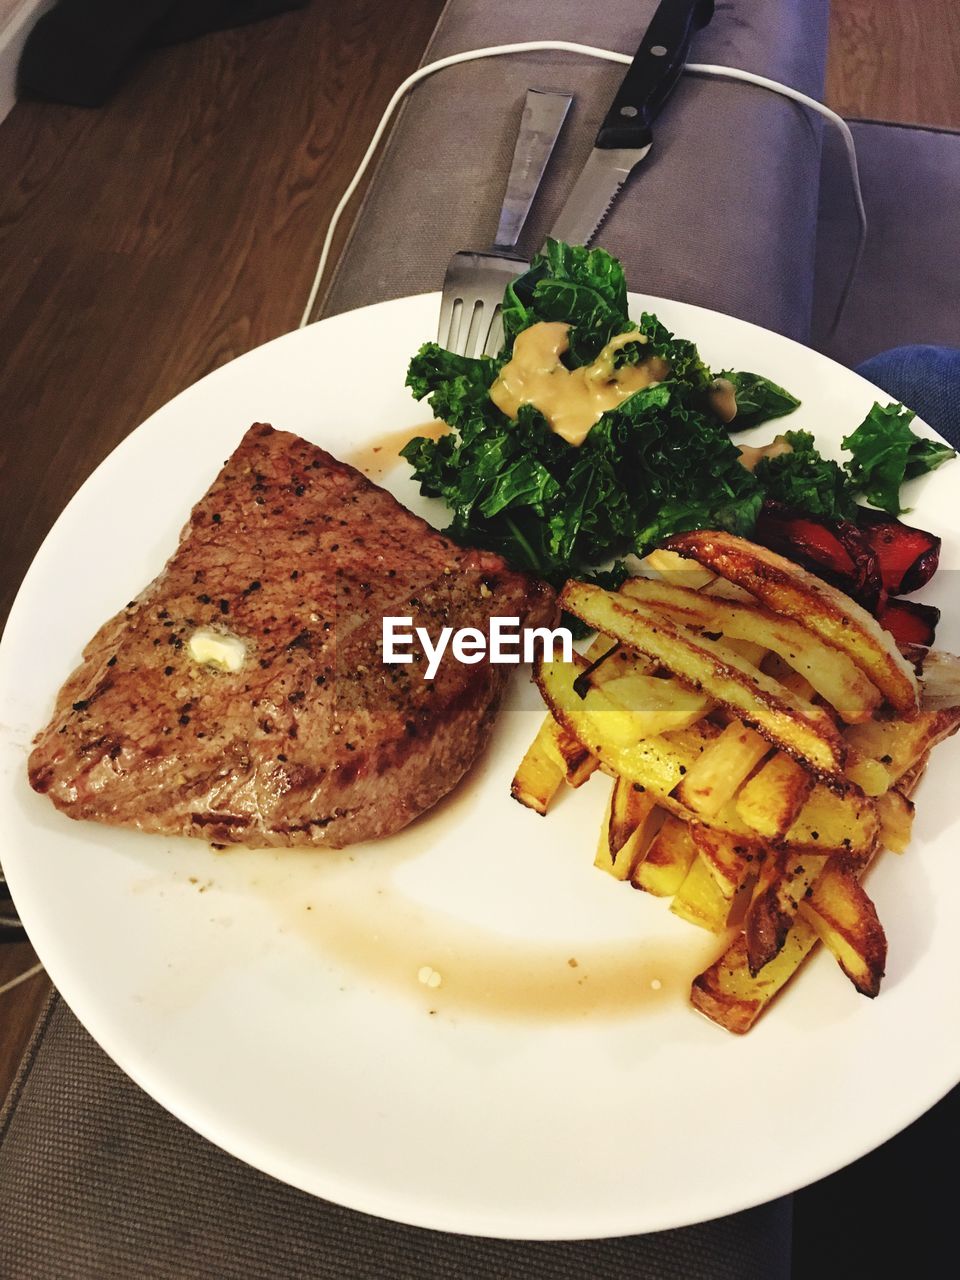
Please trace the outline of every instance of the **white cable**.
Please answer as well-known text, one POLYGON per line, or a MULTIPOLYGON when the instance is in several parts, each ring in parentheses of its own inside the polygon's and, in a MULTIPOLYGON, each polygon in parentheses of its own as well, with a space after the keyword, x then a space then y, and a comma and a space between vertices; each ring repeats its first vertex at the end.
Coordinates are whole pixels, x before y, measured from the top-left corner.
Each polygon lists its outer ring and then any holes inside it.
MULTIPOLYGON (((442 58, 417 69, 400 84, 390 99, 357 170, 337 204, 328 225, 316 271, 299 327, 307 325, 318 295, 340 218, 366 172, 395 110, 408 91, 425 78, 443 69, 470 61, 527 52, 551 51, 572 53, 626 65, 634 61, 632 55, 567 41, 530 41, 465 51, 442 58)), ((853 137, 845 121, 823 104, 799 91, 763 76, 729 67, 705 64, 687 64, 685 70, 694 74, 738 80, 778 93, 820 114, 841 132, 849 164, 859 223, 858 244, 842 292, 832 328, 838 323, 864 249, 867 227, 853 137)))
POLYGON ((43 965, 39 963, 31 968, 23 972, 7 982, 0 986, 0 996, 8 992, 43 971, 43 965))
POLYGON ((858 235, 857 244, 837 304, 829 333, 834 333, 841 318, 865 248, 868 225, 861 187, 855 143, 851 130, 844 119, 824 104, 795 89, 758 74, 711 64, 687 64, 686 70, 692 73, 739 80, 778 93, 818 113, 839 131, 845 147, 858 221, 858 235))

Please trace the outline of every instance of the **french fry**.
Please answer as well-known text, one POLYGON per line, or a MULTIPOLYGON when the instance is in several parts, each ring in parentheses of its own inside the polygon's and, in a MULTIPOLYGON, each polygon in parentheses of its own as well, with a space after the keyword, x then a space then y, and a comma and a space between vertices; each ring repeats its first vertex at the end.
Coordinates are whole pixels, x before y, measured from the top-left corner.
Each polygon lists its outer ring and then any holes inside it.
POLYGON ((673 899, 670 909, 673 913, 690 922, 715 933, 721 933, 726 929, 732 906, 731 900, 723 894, 715 877, 703 858, 698 856, 693 861, 687 874, 673 899))
POLYGON ((657 801, 648 792, 618 777, 614 781, 599 839, 594 865, 620 880, 629 880, 642 856, 653 833, 653 817, 657 801))
POLYGON ((743 781, 770 750, 767 740, 738 721, 731 721, 719 736, 699 757, 677 788, 677 797, 690 809, 699 814, 713 817, 729 802, 743 781))
POLYGON ((762 663, 762 669, 800 698, 806 701, 811 701, 815 695, 815 691, 809 681, 801 674, 793 669, 782 659, 777 654, 770 652, 762 663))
POLYGON ((747 957, 750 973, 755 976, 778 955, 796 918, 800 902, 827 862, 826 857, 814 855, 791 855, 782 853, 769 855, 762 869, 746 916, 744 932, 747 945, 747 957))
POLYGON ((610 734, 610 729, 617 726, 611 716, 602 717, 597 711, 620 712, 608 699, 606 708, 599 700, 603 697, 602 689, 590 689, 584 699, 573 688, 582 665, 546 662, 535 665, 535 677, 547 704, 556 719, 594 755, 609 772, 640 784, 660 797, 667 797, 697 758, 704 733, 703 722, 689 729, 624 745, 624 737, 629 741, 629 735, 610 734))
POLYGON ((767 655, 768 651, 764 645, 743 639, 733 639, 724 636, 724 644, 754 667, 761 668, 762 663, 767 655))
POLYGON ((573 788, 579 787, 594 773, 598 766, 598 760, 582 744, 577 738, 549 717, 551 727, 548 736, 547 750, 553 749, 563 768, 564 778, 568 785, 573 788))
POLYGON ((736 797, 735 806, 738 814, 745 823, 767 839, 778 840, 784 836, 799 815, 814 785, 814 778, 786 753, 777 751, 744 783, 736 797))
POLYGON ((880 841, 884 847, 897 854, 905 853, 910 841, 914 814, 914 806, 911 800, 897 789, 892 789, 877 797, 876 804, 880 825, 880 841))
POLYGON ((858 752, 877 761, 887 769, 893 784, 940 741, 954 733, 960 728, 960 706, 948 706, 937 709, 924 709, 907 719, 876 721, 851 727, 847 734, 848 740, 858 752))
POLYGON ((629 671, 608 680, 601 685, 603 694, 631 714, 631 723, 635 729, 637 737, 647 737, 692 725, 709 713, 713 705, 708 697, 687 688, 675 679, 662 679, 646 672, 629 671))
POLYGON ((920 689, 912 667, 900 654, 892 638, 869 613, 837 589, 778 554, 722 531, 700 531, 671 536, 666 542, 667 548, 691 557, 705 567, 744 588, 774 612, 796 620, 831 645, 846 653, 898 712, 905 714, 917 709, 920 689))
POLYGON ((836 791, 817 782, 796 818, 781 841, 786 846, 815 853, 843 853, 861 862, 869 859, 876 847, 879 834, 879 821, 873 801, 851 784, 836 791))
POLYGON ((773 614, 756 604, 746 605, 710 598, 703 593, 646 578, 633 578, 622 584, 621 593, 664 612, 681 622, 720 634, 725 641, 747 642, 756 648, 772 651, 797 672, 850 724, 870 719, 881 702, 881 694, 848 655, 823 641, 799 622, 773 614))
POLYGON ((552 799, 564 781, 565 771, 557 756, 555 741, 555 721, 548 715, 522 759, 511 784, 511 796, 522 804, 544 816, 552 799))
POLYGON ((894 779, 889 769, 878 760, 863 754, 856 748, 851 745, 848 750, 847 761, 845 767, 845 775, 848 780, 860 787, 867 796, 878 797, 887 791, 894 783, 894 779))
POLYGON ((860 993, 872 998, 878 994, 886 962, 887 942, 874 905, 851 868, 830 864, 816 880, 809 895, 800 904, 800 914, 834 955, 840 966, 860 993))
MULTIPOLYGON (((714 577, 712 581, 702 588, 705 595, 735 602, 754 605, 756 604, 755 598, 747 591, 733 583, 719 577, 714 577)), ((674 556, 678 553, 666 553, 674 556)), ((687 564, 696 563, 688 560, 687 564)), ((684 559, 678 556, 679 561, 684 559)), ((679 585, 685 585, 682 581, 679 585)))
POLYGON ((691 827, 691 834, 700 858, 713 876, 722 894, 727 900, 731 900, 759 860, 760 847, 733 834, 695 822, 691 827))
POLYGON ((698 567, 685 558, 676 553, 661 549, 656 549, 648 554, 641 563, 645 568, 654 572, 666 581, 695 589, 701 588, 715 580, 715 575, 708 570, 698 567))
MULTIPOLYGON (((709 721, 701 721, 690 728, 642 740, 626 747, 610 738, 586 708, 587 699, 581 699, 572 686, 584 664, 581 658, 576 664, 540 663, 535 666, 535 678, 553 715, 597 758, 605 772, 639 783, 656 795, 663 806, 681 818, 688 819, 698 816, 672 793, 722 731, 709 721)), ((873 806, 855 787, 836 793, 818 782, 783 840, 788 847, 818 853, 841 852, 862 857, 868 855, 876 845, 878 822, 873 806)), ((749 839, 756 835, 738 816, 733 803, 727 803, 719 812, 704 819, 708 824, 749 839)))
POLYGON ((751 974, 748 961, 746 937, 742 934, 738 935, 720 958, 693 981, 690 998, 693 1006, 719 1025, 736 1034, 743 1034, 750 1030, 758 1017, 795 974, 817 943, 818 937, 813 928, 799 917, 788 933, 778 954, 755 975, 751 974))
POLYGON ((677 893, 685 879, 696 856, 696 851, 687 823, 676 817, 668 814, 653 839, 644 857, 635 868, 631 878, 633 886, 659 897, 671 897, 677 893))
POLYGON ((703 689, 775 744, 801 759, 821 776, 840 777, 846 746, 830 716, 821 708, 801 700, 718 641, 699 636, 644 605, 589 584, 568 581, 561 595, 561 604, 577 617, 648 655, 695 688, 703 689))

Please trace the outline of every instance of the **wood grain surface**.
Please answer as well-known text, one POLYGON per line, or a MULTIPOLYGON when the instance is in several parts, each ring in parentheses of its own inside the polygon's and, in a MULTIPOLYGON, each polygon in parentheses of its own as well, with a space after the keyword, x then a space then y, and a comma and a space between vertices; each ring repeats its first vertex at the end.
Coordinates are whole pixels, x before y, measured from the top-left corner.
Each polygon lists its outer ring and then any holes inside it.
MULTIPOLYGON (((150 413, 210 370, 297 325, 307 296, 326 223, 397 83, 417 65, 444 0, 407 0, 401 8, 375 0, 314 0, 305 10, 150 53, 109 106, 96 111, 21 101, 0 129, 0 625, 36 549, 65 504, 99 462, 150 413)), ((4 1096, 49 986, 42 976, 0 997, 0 1099, 4 1096)), ((28 944, 0 948, 0 983, 36 962, 28 944)))
POLYGON ((960 128, 960 3, 956 0, 832 0, 826 101, 843 116, 954 128, 960 128))
MULTIPOLYGON (((0 1106, 14 1077, 33 1028, 49 993, 50 983, 45 973, 41 972, 31 977, 0 997, 0 1106)), ((33 968, 37 963, 37 959, 28 941, 16 942, 4 942, 0 947, 0 986, 33 968)))

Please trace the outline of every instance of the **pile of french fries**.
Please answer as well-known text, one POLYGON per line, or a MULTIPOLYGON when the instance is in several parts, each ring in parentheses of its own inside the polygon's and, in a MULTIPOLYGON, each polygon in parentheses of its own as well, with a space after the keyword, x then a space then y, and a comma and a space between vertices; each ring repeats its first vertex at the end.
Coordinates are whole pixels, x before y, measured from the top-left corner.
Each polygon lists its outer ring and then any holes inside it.
POLYGON ((564 786, 578 787, 598 770, 614 779, 594 863, 613 877, 671 901, 672 912, 725 938, 725 951, 691 986, 693 1006, 733 1033, 747 1031, 821 941, 859 992, 877 995, 886 963, 886 935, 860 879, 882 847, 901 854, 910 840, 914 791, 933 747, 960 727, 960 659, 930 651, 903 654, 869 614, 842 593, 780 556, 728 533, 702 531, 676 536, 644 562, 647 576, 631 577, 617 593, 571 580, 561 596, 562 606, 598 632, 588 652, 571 663, 540 662, 534 674, 550 712, 516 771, 511 794, 541 815, 564 786))

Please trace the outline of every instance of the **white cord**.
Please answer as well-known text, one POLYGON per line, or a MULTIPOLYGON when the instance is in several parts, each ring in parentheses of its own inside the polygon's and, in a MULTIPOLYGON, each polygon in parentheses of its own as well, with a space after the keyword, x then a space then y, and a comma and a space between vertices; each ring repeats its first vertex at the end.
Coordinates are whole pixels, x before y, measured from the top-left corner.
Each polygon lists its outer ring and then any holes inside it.
MULTIPOLYGON (((442 58, 417 69, 400 84, 390 99, 357 170, 337 204, 328 225, 315 275, 299 327, 307 326, 317 299, 340 218, 364 176, 397 107, 408 91, 425 78, 443 69, 470 61, 520 53, 544 51, 568 52, 626 65, 632 63, 633 55, 566 41, 530 41, 465 51, 442 58)), ((820 114, 839 130, 843 138, 849 164, 859 223, 858 244, 840 298, 831 329, 836 329, 864 250, 867 228, 853 137, 845 121, 822 103, 790 87, 763 76, 729 67, 705 64, 687 64, 685 70, 694 74, 738 80, 778 93, 820 114)))
POLYGON ((43 965, 39 963, 0 986, 0 996, 1 996, 43 971, 43 965))

